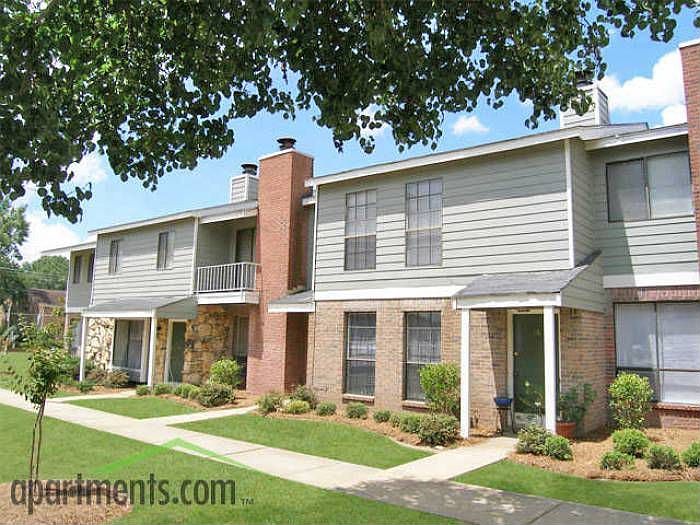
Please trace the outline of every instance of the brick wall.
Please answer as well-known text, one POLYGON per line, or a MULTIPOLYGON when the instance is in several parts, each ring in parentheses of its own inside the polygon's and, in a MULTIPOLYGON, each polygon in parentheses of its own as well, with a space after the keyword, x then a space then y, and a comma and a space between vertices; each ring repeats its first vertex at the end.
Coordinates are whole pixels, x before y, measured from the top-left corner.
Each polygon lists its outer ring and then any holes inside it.
POLYGON ((700 248, 700 42, 696 40, 693 44, 683 46, 680 50, 682 61, 687 115, 689 152, 691 168, 691 176, 695 208, 695 215, 698 239, 698 244, 700 248))

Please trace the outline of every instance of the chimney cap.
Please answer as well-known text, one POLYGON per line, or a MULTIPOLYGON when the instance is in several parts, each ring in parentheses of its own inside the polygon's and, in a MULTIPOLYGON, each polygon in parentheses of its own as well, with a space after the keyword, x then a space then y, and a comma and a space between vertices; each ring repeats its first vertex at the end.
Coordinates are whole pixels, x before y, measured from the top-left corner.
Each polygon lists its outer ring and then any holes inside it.
POLYGON ((253 175, 257 175, 257 165, 253 163, 243 163, 242 165, 241 163, 242 173, 244 174, 253 175))
POLYGON ((592 70, 588 69, 583 70, 579 70, 575 72, 576 84, 578 88, 585 86, 594 84, 593 78, 594 74, 592 70))
POLYGON ((282 137, 277 139, 277 141, 279 145, 279 149, 281 150, 294 149, 294 146, 297 140, 291 137, 282 137))

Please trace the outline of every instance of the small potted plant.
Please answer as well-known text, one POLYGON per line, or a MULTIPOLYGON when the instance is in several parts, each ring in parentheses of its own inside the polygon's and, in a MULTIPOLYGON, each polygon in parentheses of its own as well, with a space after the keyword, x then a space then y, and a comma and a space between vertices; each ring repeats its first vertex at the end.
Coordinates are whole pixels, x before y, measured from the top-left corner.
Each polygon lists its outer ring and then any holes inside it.
POLYGON ((578 425, 583 419, 587 410, 595 398, 596 394, 591 385, 586 383, 581 387, 578 385, 572 387, 565 392, 560 393, 558 401, 559 416, 556 425, 556 434, 570 439, 575 436, 578 425))

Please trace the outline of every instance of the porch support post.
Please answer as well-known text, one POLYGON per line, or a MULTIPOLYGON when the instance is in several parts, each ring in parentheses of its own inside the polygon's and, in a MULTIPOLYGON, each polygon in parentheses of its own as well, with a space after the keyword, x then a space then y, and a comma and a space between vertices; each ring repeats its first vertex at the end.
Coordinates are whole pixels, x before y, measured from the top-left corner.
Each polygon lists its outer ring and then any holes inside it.
POLYGON ((156 345, 157 329, 157 319, 155 311, 154 311, 150 319, 149 349, 148 358, 148 369, 147 384, 149 387, 153 386, 154 369, 156 345))
POLYGON ((88 322, 88 317, 81 316, 80 351, 79 378, 80 381, 83 381, 85 377, 85 349, 87 336, 88 322))
POLYGON ((556 427, 557 402, 556 395, 556 337, 554 306, 543 306, 544 352, 544 357, 545 423, 545 428, 554 434, 556 427))
POLYGON ((469 347, 470 341, 470 309, 462 309, 461 316, 461 333, 460 356, 460 434, 462 438, 469 438, 470 423, 469 416, 470 412, 469 383, 470 365, 469 367, 470 355, 469 347))

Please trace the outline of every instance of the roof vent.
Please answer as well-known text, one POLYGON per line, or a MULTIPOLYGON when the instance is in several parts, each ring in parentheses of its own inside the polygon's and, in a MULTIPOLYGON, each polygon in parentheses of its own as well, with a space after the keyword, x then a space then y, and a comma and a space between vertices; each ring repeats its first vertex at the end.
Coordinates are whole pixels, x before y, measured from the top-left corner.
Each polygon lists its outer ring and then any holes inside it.
POLYGON ((278 139, 277 140, 277 141, 279 145, 279 149, 282 150, 294 149, 294 146, 296 142, 296 139, 289 137, 283 137, 278 139))
POLYGON ((257 175, 257 165, 252 163, 243 163, 245 164, 241 164, 242 172, 242 174, 247 175, 257 175))

